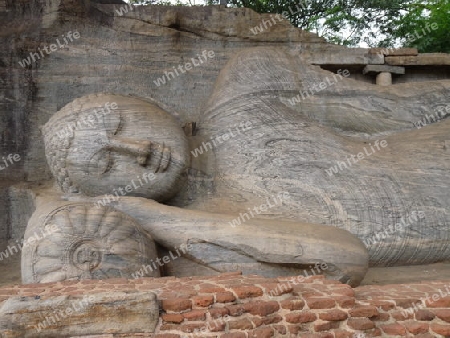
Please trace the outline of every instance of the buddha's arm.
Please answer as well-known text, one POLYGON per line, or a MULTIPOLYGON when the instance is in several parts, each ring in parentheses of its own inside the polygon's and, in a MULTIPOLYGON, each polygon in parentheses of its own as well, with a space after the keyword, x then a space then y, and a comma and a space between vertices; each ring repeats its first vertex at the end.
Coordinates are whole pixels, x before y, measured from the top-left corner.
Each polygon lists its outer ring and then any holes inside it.
MULTIPOLYGON (((296 222, 258 219, 251 219, 236 227, 232 227, 232 221, 239 215, 216 214, 167 206, 148 199, 132 197, 122 197, 118 202, 114 203, 114 207, 134 217, 157 242, 169 248, 174 248, 189 244, 192 248, 202 243, 209 243, 227 250, 231 250, 252 258, 259 262, 274 264, 285 264, 302 266, 320 262, 324 262, 335 267, 354 281, 362 279, 367 269, 368 259, 368 253, 361 241, 347 231, 335 227, 296 222)), ((188 254, 198 261, 202 261, 201 253, 193 249, 188 254)))

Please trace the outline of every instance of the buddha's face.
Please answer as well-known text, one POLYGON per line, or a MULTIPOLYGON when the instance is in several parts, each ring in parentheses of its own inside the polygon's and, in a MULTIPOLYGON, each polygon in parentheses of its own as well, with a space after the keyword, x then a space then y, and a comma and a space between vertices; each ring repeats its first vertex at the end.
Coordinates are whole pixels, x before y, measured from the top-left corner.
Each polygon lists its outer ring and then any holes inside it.
POLYGON ((70 179, 80 192, 90 196, 97 196, 108 194, 115 196, 140 196, 161 201, 172 197, 180 187, 182 174, 187 169, 189 158, 189 153, 186 139, 180 126, 169 114, 156 106, 143 101, 119 96, 120 100, 116 100, 117 108, 99 117, 88 110, 84 110, 80 118, 87 122, 86 116, 90 114, 92 123, 78 121, 67 157, 66 168, 70 179))

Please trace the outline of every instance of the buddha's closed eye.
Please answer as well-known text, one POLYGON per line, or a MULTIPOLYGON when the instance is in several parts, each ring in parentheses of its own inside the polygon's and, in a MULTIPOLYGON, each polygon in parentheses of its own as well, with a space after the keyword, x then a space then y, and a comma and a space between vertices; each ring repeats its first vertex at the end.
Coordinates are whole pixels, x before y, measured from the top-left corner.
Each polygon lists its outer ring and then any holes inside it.
POLYGON ((98 133, 93 141, 93 146, 100 147, 98 151, 93 154, 88 163, 88 174, 101 175, 107 173, 112 168, 113 164, 111 153, 111 149, 109 148, 110 138, 118 133, 121 127, 121 123, 122 119, 120 113, 116 113, 103 115, 101 120, 98 123, 98 133))
POLYGON ((99 176, 109 172, 113 165, 113 162, 110 151, 106 149, 101 149, 92 156, 89 162, 88 167, 88 173, 92 175, 97 175, 99 176))

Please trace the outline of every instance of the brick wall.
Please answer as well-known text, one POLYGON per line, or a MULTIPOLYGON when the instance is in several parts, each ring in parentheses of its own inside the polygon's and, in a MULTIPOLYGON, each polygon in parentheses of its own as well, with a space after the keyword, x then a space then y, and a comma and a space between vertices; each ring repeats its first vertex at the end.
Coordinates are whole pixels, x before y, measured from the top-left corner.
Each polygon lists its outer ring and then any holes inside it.
POLYGON ((442 281, 411 284, 359 287, 354 289, 338 282, 326 280, 321 276, 313 276, 296 285, 287 278, 265 278, 258 276, 242 276, 238 273, 229 273, 211 277, 193 277, 179 278, 171 277, 130 280, 123 279, 70 281, 47 284, 13 286, 0 289, 0 303, 13 295, 38 297, 43 300, 61 295, 93 294, 107 291, 144 292, 152 291, 157 294, 160 307, 160 318, 154 334, 115 334, 108 332, 107 324, 103 335, 94 337, 143 337, 166 338, 201 337, 237 338, 292 337, 350 337, 354 338, 371 337, 450 337, 450 281, 442 281))

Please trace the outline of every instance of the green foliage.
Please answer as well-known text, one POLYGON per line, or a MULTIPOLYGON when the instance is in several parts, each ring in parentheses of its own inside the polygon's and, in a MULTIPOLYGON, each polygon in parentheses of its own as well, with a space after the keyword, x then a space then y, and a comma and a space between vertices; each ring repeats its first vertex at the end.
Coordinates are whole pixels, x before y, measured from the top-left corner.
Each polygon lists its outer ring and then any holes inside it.
POLYGON ((186 5, 179 0, 177 0, 174 4, 173 0, 172 2, 169 0, 130 0, 129 2, 133 4, 146 5, 156 5, 177 6, 181 6, 186 5))
MULTIPOLYGON (((281 14, 295 26, 308 31, 314 32, 326 39, 330 42, 350 46, 358 46, 362 44, 372 47, 416 47, 421 52, 450 52, 450 0, 290 0, 228 0, 229 6, 250 8, 260 13, 273 13, 281 14)), ((156 4, 170 4, 169 0, 130 0, 135 3, 156 4)), ((218 4, 219 0, 204 0, 209 5, 218 4)), ((192 6, 195 0, 189 0, 192 6)), ((178 5, 182 5, 179 0, 178 5)))
POLYGON ((283 0, 230 0, 232 6, 241 7, 247 7, 259 12, 285 14, 284 16, 294 25, 302 29, 317 33, 332 42, 350 46, 355 46, 364 42, 371 46, 376 46, 379 39, 376 34, 371 34, 371 32, 389 24, 394 18, 398 18, 402 10, 406 8, 406 4, 407 0, 297 0, 293 1, 283 0))
POLYGON ((450 53, 450 1, 446 0, 431 0, 429 1, 414 1, 410 3, 408 9, 403 16, 394 21, 392 26, 386 32, 387 38, 381 43, 384 45, 392 45, 394 41, 399 41, 402 46, 418 48, 419 52, 441 52, 450 53))

